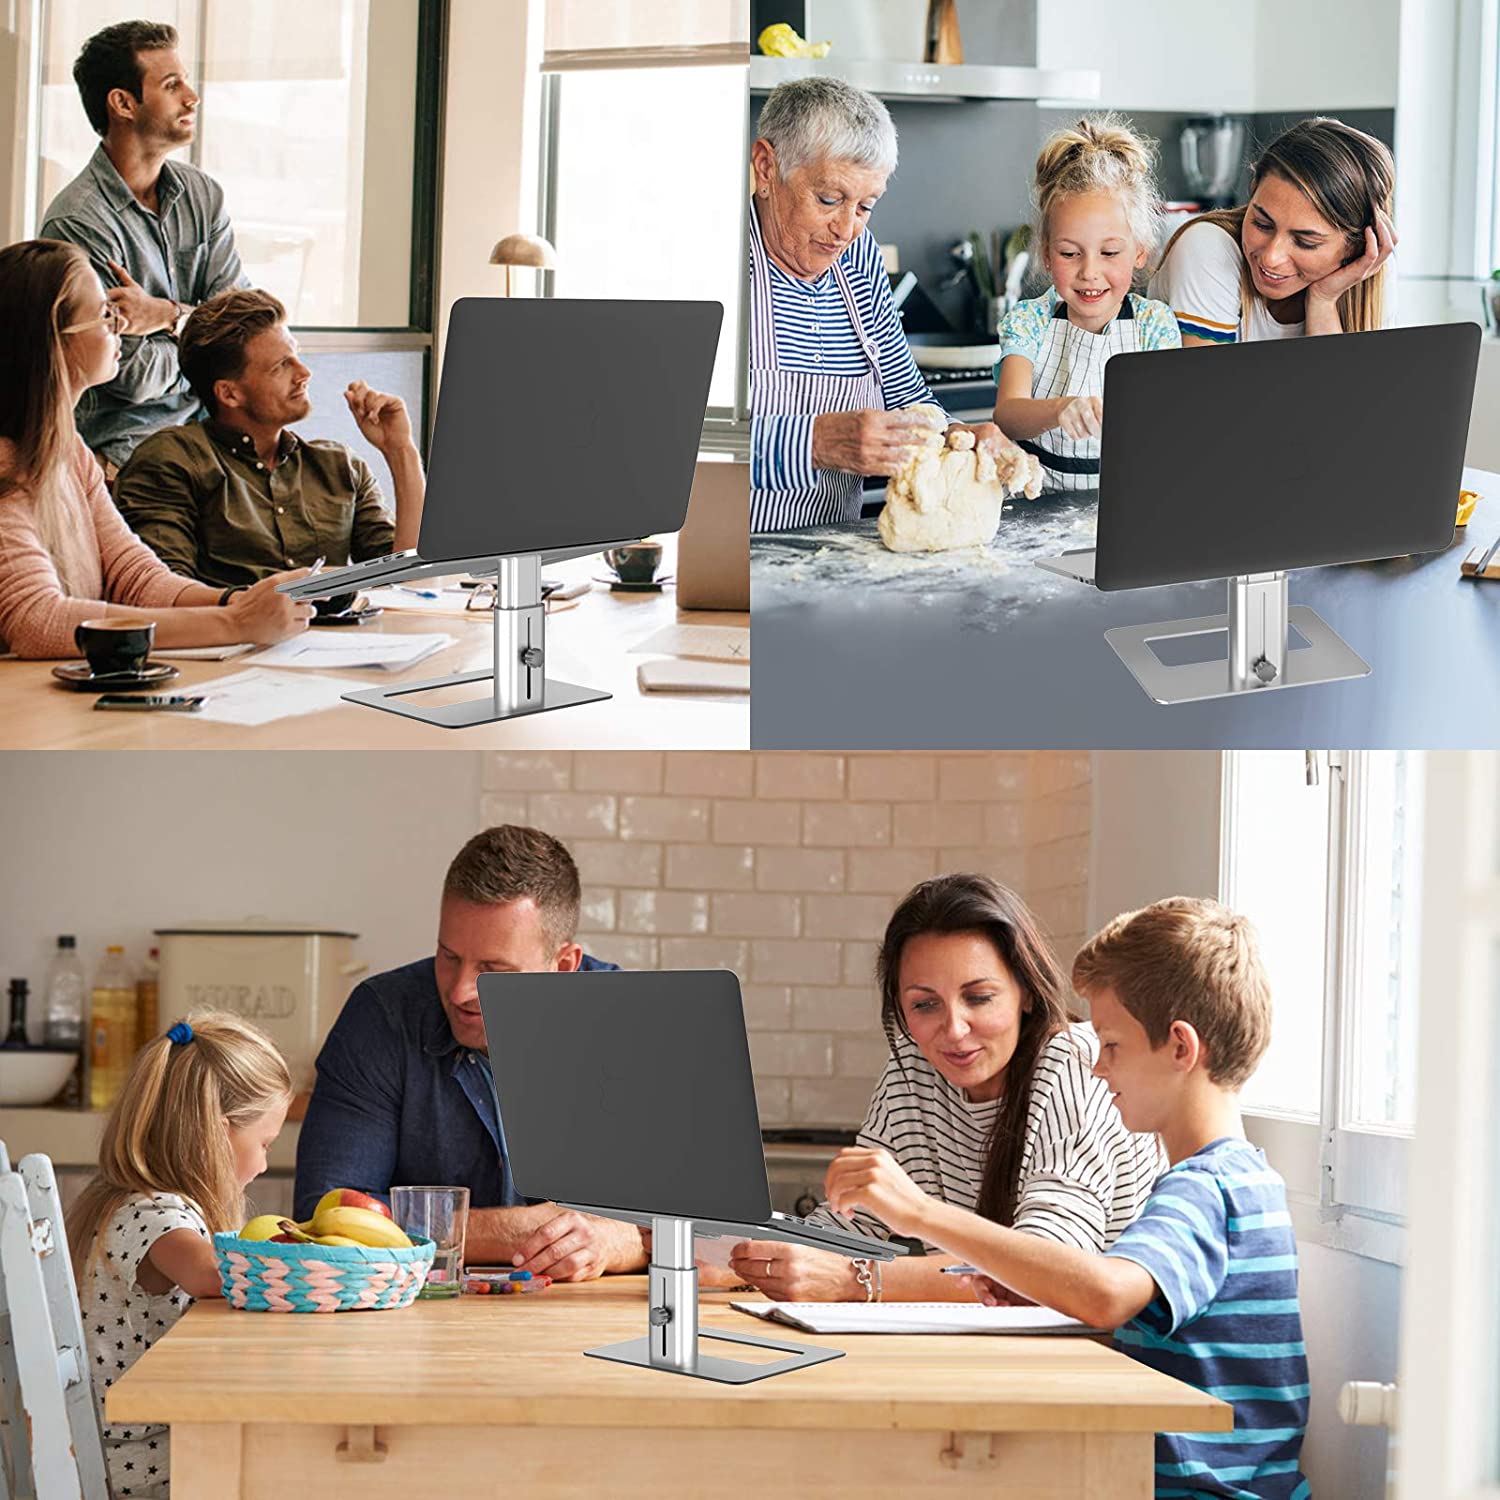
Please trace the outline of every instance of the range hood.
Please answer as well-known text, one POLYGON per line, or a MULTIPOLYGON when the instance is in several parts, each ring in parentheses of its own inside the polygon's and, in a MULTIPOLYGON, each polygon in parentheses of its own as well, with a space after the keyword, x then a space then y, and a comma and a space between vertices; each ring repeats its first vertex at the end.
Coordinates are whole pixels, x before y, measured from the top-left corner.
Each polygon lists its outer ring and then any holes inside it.
POLYGON ((785 59, 751 55, 748 81, 751 92, 767 92, 785 81, 812 76, 836 76, 883 99, 968 100, 1041 100, 1092 101, 1100 96, 1100 76, 1096 70, 972 64, 940 65, 920 62, 832 57, 825 59, 785 59))

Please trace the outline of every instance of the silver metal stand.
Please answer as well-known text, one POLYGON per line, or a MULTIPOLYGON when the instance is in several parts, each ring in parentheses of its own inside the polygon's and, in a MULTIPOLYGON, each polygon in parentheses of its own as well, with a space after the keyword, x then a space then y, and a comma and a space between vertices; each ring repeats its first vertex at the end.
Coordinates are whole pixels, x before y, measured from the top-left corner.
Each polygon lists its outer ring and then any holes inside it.
POLYGON ((844 1352, 744 1334, 698 1330, 697 1273, 693 1255, 694 1221, 667 1217, 652 1217, 652 1258, 649 1268, 648 1336, 584 1351, 587 1356, 733 1384, 743 1384, 841 1357, 844 1352), (750 1362, 701 1353, 700 1340, 711 1339, 777 1351, 788 1357, 777 1360, 750 1362))
POLYGON ((1370 668, 1310 607, 1288 607, 1286 573, 1235 576, 1229 580, 1228 614, 1106 630, 1106 639, 1149 696, 1158 703, 1173 704, 1351 679, 1368 675, 1370 668), (1170 665, 1162 661, 1153 648, 1153 642, 1214 633, 1227 634, 1227 658, 1170 665), (1294 629, 1307 644, 1292 647, 1288 630, 1294 629))
POLYGON ((497 558, 495 603, 493 608, 494 670, 463 673, 385 688, 367 689, 342 695, 346 699, 449 729, 465 727, 611 698, 609 693, 544 677, 545 614, 541 594, 541 557, 536 554, 497 558), (492 681, 492 692, 484 697, 454 703, 424 704, 402 700, 443 688, 480 681, 492 681))

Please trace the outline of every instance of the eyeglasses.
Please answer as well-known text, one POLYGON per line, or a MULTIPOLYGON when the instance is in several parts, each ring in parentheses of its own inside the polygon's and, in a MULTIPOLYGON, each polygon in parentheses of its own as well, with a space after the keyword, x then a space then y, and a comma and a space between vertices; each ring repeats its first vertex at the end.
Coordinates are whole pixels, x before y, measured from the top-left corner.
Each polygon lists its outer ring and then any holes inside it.
POLYGON ((58 331, 64 335, 73 334, 105 326, 118 335, 129 325, 127 317, 116 303, 109 303, 104 314, 99 317, 62 328, 58 331))

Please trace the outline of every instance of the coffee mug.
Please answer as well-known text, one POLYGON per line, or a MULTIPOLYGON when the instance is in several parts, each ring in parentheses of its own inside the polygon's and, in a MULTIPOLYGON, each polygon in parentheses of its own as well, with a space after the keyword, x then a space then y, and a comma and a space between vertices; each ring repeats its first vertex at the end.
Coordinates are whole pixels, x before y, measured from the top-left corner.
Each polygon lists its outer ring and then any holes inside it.
POLYGON ((81 623, 74 631, 75 644, 87 660, 94 675, 138 674, 144 669, 153 644, 155 622, 119 621, 96 619, 81 623))
POLYGON ((651 581, 662 561, 663 549, 659 543, 642 541, 622 545, 609 549, 603 554, 606 561, 622 582, 643 584, 651 581))

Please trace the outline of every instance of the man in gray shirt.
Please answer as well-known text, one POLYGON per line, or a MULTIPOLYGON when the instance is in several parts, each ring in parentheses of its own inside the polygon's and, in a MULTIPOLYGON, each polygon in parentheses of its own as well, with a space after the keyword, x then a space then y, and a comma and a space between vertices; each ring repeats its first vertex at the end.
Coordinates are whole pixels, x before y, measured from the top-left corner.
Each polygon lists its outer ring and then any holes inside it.
POLYGON ((82 173, 52 200, 40 236, 69 241, 85 249, 102 277, 110 299, 128 318, 117 376, 85 394, 77 411, 78 430, 112 475, 144 437, 161 428, 197 420, 203 408, 179 370, 175 335, 194 306, 223 289, 246 285, 220 187, 205 172, 167 155, 192 142, 199 98, 190 86, 177 53, 178 37, 173 26, 132 20, 105 28, 86 42, 73 69, 85 111, 101 142, 82 173))

